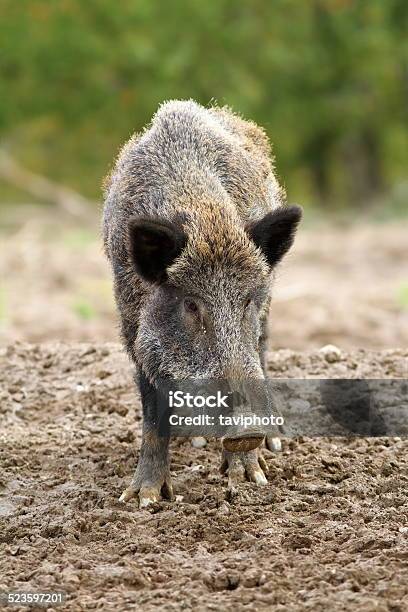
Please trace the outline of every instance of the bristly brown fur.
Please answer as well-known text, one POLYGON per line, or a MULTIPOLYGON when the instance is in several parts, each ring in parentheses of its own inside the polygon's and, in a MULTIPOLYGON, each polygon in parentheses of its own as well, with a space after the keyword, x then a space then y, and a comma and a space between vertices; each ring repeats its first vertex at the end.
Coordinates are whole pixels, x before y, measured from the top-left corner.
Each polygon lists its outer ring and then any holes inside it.
MULTIPOLYGON (((156 354, 165 350, 157 338, 139 328, 146 315, 145 309, 154 289, 137 275, 129 257, 128 228, 130 219, 148 216, 180 224, 188 238, 187 246, 168 271, 169 281, 175 285, 202 294, 214 302, 231 298, 252 287, 270 284, 271 272, 261 252, 249 238, 244 227, 259 220, 267 213, 283 205, 285 194, 275 178, 269 143, 264 131, 254 123, 242 119, 227 108, 205 108, 192 101, 169 101, 160 107, 151 123, 142 134, 132 136, 122 149, 105 184, 105 205, 103 223, 104 246, 114 272, 116 298, 122 321, 122 331, 129 354, 142 368, 151 381, 158 374, 153 369, 161 366, 156 354)), ((261 309, 264 317, 270 300, 266 294, 261 309)), ((227 311, 218 317, 230 328, 227 319, 227 311)), ((174 375, 186 375, 181 364, 179 371, 173 370, 174 375)))

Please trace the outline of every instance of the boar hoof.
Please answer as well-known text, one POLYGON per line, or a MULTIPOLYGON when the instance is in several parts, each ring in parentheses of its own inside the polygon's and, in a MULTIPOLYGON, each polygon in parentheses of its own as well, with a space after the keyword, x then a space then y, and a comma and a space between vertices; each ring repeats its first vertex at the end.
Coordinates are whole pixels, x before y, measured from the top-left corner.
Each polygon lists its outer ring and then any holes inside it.
POLYGON ((251 451, 258 448, 262 443, 264 439, 264 436, 253 436, 249 437, 227 438, 223 438, 223 447, 226 451, 235 452, 244 452, 251 451))
POLYGON ((132 487, 130 485, 121 495, 118 501, 121 503, 125 503, 130 500, 137 495, 137 491, 132 487))
POLYGON ((221 473, 227 473, 228 477, 228 489, 233 491, 240 482, 247 480, 261 486, 267 484, 267 479, 265 474, 268 470, 266 462, 259 449, 255 449, 245 452, 233 453, 226 450, 223 451, 221 469, 221 473))
POLYGON ((119 499, 119 502, 125 503, 133 498, 138 497, 139 499, 139 509, 145 508, 154 503, 164 498, 171 500, 174 499, 173 489, 169 478, 166 478, 163 482, 159 482, 154 484, 142 485, 139 487, 132 484, 123 492, 119 499))

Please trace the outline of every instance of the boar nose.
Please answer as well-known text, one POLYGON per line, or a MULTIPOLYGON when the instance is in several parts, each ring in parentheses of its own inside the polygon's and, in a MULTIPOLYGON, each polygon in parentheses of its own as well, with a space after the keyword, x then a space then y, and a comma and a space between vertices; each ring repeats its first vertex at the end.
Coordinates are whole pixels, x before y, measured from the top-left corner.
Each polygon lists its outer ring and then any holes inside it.
MULTIPOLYGON (((228 428, 222 442, 225 450, 233 452, 244 452, 256 449, 262 444, 265 434, 258 425, 252 425, 243 427, 238 424, 228 428)), ((230 380, 227 385, 231 390, 230 397, 232 401, 232 414, 236 417, 254 417, 251 405, 251 399, 254 400, 254 388, 243 380, 230 380)))
POLYGON ((240 437, 224 438, 222 443, 223 445, 223 449, 228 451, 235 452, 245 452, 256 449, 261 445, 263 441, 265 436, 261 432, 257 435, 253 434, 244 434, 240 437))

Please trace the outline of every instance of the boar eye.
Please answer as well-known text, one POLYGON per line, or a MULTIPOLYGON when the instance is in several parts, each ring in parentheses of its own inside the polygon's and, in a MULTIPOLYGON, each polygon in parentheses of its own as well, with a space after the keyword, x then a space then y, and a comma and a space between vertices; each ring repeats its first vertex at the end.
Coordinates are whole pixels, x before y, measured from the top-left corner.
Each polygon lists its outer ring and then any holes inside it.
POLYGON ((244 308, 245 310, 250 306, 252 302, 251 298, 248 298, 245 303, 244 308))
POLYGON ((185 299, 184 302, 184 308, 186 312, 193 315, 197 315, 199 311, 198 305, 197 304, 194 300, 190 299, 185 299))

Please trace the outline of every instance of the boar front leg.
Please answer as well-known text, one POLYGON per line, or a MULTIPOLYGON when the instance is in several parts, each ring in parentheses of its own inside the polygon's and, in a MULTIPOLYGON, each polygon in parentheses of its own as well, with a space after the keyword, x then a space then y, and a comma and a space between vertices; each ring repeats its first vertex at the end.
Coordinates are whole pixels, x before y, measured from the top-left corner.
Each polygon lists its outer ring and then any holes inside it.
POLYGON ((139 385, 143 409, 143 435, 138 464, 130 486, 121 494, 120 501, 125 502, 138 495, 140 509, 163 498, 174 499, 170 475, 168 445, 169 447, 169 437, 158 436, 157 425, 157 398, 155 389, 146 378, 142 372, 139 372, 139 385))
MULTIPOLYGON (((262 334, 260 340, 260 355, 261 365, 266 379, 267 377, 266 358, 267 336, 267 319, 265 319, 262 325, 262 334)), ((272 435, 267 435, 265 438, 265 445, 267 449, 273 452, 279 452, 282 450, 282 446, 280 438, 272 435)), ((269 311, 269 305, 268 308, 269 311)))

